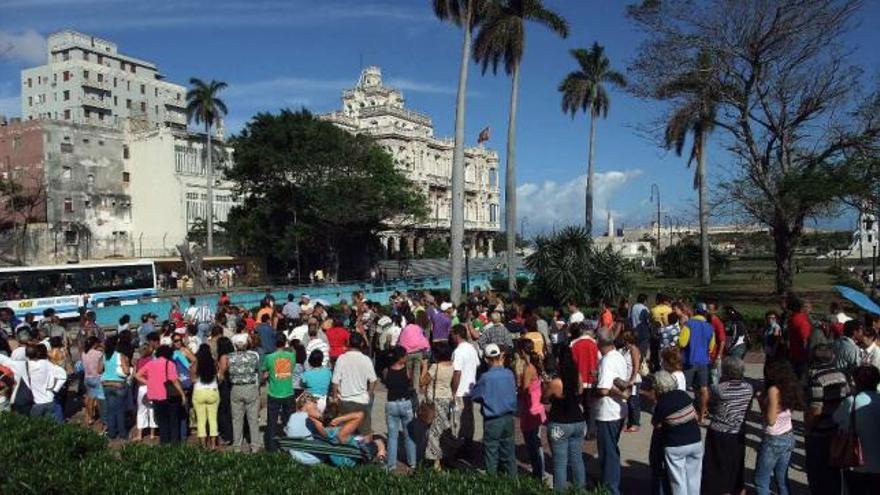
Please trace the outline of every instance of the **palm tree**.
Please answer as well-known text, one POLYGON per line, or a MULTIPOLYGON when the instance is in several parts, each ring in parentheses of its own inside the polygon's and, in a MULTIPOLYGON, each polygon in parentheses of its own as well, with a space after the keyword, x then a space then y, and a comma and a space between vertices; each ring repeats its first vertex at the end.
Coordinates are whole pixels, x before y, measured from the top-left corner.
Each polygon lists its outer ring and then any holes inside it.
POLYGON ((472 31, 478 23, 485 0, 432 0, 434 12, 439 19, 463 28, 463 39, 456 104, 454 152, 452 169, 451 242, 451 300, 457 304, 461 299, 462 266, 464 231, 464 154, 466 90, 471 48, 472 31))
POLYGON ((484 13, 485 17, 474 40, 474 59, 481 64, 483 75, 491 65, 492 72, 497 74, 499 64, 503 61, 505 73, 511 75, 512 83, 508 127, 506 158, 505 189, 506 245, 507 255, 508 288, 511 295, 516 289, 516 182, 515 137, 517 105, 521 64, 525 45, 525 25, 528 20, 543 25, 564 39, 568 34, 568 25, 565 19, 544 7, 542 0, 493 0, 488 4, 484 13))
POLYGON ((587 181, 585 197, 585 227, 587 232, 592 235, 593 217, 594 161, 595 124, 598 116, 607 118, 610 102, 605 83, 622 88, 626 86, 626 80, 622 74, 612 69, 602 46, 595 42, 590 49, 574 49, 569 51, 578 64, 578 70, 570 72, 560 84, 558 89, 562 94, 562 109, 564 113, 570 113, 573 119, 579 110, 590 114, 590 125, 587 181))
POLYGON ((721 87, 713 72, 711 54, 702 51, 697 57, 695 69, 685 73, 663 87, 661 91, 663 97, 683 97, 682 101, 672 112, 665 129, 665 145, 667 149, 673 149, 678 156, 682 155, 688 133, 694 135, 687 166, 696 161, 697 165, 694 180, 694 188, 698 190, 701 255, 701 283, 708 286, 711 282, 709 245, 708 234, 708 195, 706 175, 706 161, 708 136, 714 128, 718 104, 722 91, 721 87))
POLYGON ((206 214, 207 232, 206 245, 208 256, 213 254, 213 189, 214 183, 212 158, 211 127, 218 123, 220 118, 228 113, 225 103, 216 95, 228 86, 225 82, 213 80, 207 83, 197 78, 190 78, 191 87, 186 94, 187 105, 186 109, 188 121, 198 124, 204 124, 206 136, 206 167, 207 197, 206 214))

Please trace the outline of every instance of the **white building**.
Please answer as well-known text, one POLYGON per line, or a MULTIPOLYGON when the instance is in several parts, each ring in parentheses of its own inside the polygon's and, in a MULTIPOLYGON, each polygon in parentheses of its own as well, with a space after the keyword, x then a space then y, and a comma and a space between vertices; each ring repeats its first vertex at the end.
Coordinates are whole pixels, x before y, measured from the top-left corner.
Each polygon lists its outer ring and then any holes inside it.
MULTIPOLYGON (((176 245, 184 241, 190 229, 198 219, 205 220, 207 213, 207 169, 204 134, 191 133, 172 128, 159 127, 141 131, 129 130, 126 134, 126 168, 132 171, 129 192, 131 198, 132 240, 139 249, 139 256, 176 255, 176 245)), ((231 183, 222 179, 224 169, 231 166, 232 149, 221 144, 213 143, 212 158, 215 182, 213 207, 215 231, 219 230, 217 224, 226 221, 229 212, 234 205, 238 204, 233 198, 231 183)))
POLYGON ((74 31, 62 31, 49 36, 47 42, 47 64, 21 71, 22 120, 48 119, 120 128, 129 116, 145 117, 156 126, 168 126, 186 129, 185 98, 186 88, 166 81, 153 63, 120 54, 115 43, 74 31))
POLYGON ((613 216, 609 210, 607 220, 607 231, 605 236, 595 237, 593 240, 594 245, 597 249, 602 250, 609 248, 617 254, 626 259, 644 260, 643 261, 652 259, 654 255, 654 247, 652 242, 641 240, 628 239, 625 235, 624 229, 615 230, 613 216))
MULTIPOLYGON (((368 67, 362 71, 357 86, 342 93, 342 109, 319 117, 353 133, 363 133, 374 137, 378 144, 393 156, 395 165, 425 193, 430 214, 429 221, 409 227, 404 231, 391 229, 381 235, 390 255, 405 248, 411 253, 420 253, 427 238, 449 239, 451 214, 451 173, 454 140, 435 137, 431 117, 406 108, 403 95, 399 90, 385 85, 379 67, 368 67)), ((500 228, 500 191, 498 179, 499 162, 497 153, 482 146, 465 148, 465 244, 470 246, 472 257, 494 256, 493 236, 500 228)))

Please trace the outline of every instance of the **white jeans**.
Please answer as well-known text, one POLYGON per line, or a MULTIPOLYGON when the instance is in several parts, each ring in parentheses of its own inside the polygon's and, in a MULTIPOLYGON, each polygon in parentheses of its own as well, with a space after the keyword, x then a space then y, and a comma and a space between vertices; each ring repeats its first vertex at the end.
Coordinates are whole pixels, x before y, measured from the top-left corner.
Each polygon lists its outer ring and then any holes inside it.
POLYGON ((138 389, 137 402, 137 429, 154 428, 158 428, 155 418, 152 402, 146 396, 147 387, 144 385, 140 385, 138 389))
POLYGON ((665 448, 665 457, 671 488, 673 495, 700 495, 702 463, 704 451, 702 441, 688 445, 665 448))

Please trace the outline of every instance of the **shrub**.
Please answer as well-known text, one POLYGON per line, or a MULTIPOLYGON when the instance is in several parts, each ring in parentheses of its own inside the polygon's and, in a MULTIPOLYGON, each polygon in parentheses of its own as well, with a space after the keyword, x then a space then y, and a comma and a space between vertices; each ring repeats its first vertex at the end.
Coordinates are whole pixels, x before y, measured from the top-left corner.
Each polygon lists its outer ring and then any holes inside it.
POLYGON ((0 429, 3 433, 0 454, 4 460, 4 467, 0 472, 0 493, 31 494, 125 493, 131 495, 175 492, 191 495, 215 495, 222 493, 321 493, 327 492, 376 494, 407 493, 449 494, 454 493, 507 494, 551 493, 526 475, 516 479, 490 476, 473 472, 438 473, 431 471, 418 471, 408 476, 391 475, 377 465, 343 470, 326 466, 306 467, 297 464, 284 453, 247 455, 206 451, 192 446, 160 447, 132 444, 115 451, 107 448, 107 442, 100 436, 74 425, 57 425, 44 420, 31 419, 12 414, 0 414, 0 429))
MULTIPOLYGON (((691 278, 699 276, 701 271, 701 250, 700 245, 689 239, 668 247, 657 256, 657 264, 664 276, 676 278, 691 278)), ((710 248, 710 270, 712 274, 722 273, 728 269, 730 261, 727 255, 716 249, 710 248)))

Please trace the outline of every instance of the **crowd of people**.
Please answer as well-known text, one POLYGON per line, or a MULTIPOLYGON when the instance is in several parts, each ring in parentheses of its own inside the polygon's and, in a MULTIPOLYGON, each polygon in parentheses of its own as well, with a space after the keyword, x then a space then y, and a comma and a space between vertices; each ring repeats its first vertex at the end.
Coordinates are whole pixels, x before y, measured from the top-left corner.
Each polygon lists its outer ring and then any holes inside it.
POLYGON ((387 305, 369 300, 360 291, 330 307, 303 294, 277 301, 268 290, 257 309, 237 307, 225 292, 215 301, 190 299, 185 310, 175 303, 165 318, 145 313, 138 324, 123 316, 114 332, 97 325, 94 313, 84 312, 75 335, 70 334, 50 309, 38 323, 32 315, 21 322, 5 311, 0 326, 0 409, 67 422, 72 405, 81 397, 83 422, 115 441, 183 442, 193 434, 205 448, 255 452, 280 450, 279 438, 354 447, 360 456, 310 449, 307 442, 286 450, 300 463, 348 466, 374 461, 394 470, 482 465, 491 474, 517 475, 516 438, 521 434, 531 475, 560 490, 600 485, 616 495, 621 487, 621 437, 642 430, 642 410, 650 413, 651 494, 741 494, 750 482, 760 493, 788 494, 788 474, 797 431, 794 411, 803 411, 807 477, 812 493, 874 494, 880 480, 880 358, 878 314, 852 319, 835 303, 826 318, 815 318, 810 305, 791 296, 779 310, 767 312, 764 326, 750 329, 738 311, 711 301, 691 303, 657 294, 651 306, 645 294, 615 305, 605 300, 589 315, 574 301, 544 316, 520 300, 508 300, 478 288, 457 306, 429 292, 395 293, 387 305), (755 401, 760 407, 758 456, 750 476, 745 462, 747 417, 755 401), (751 347, 764 351, 763 380, 745 377, 744 357, 751 347), (385 435, 379 435, 372 416, 378 383, 384 390, 385 435), (583 456, 585 442, 596 440, 598 478, 589 480, 583 456), (482 421, 482 442, 474 440, 478 414, 482 421))

